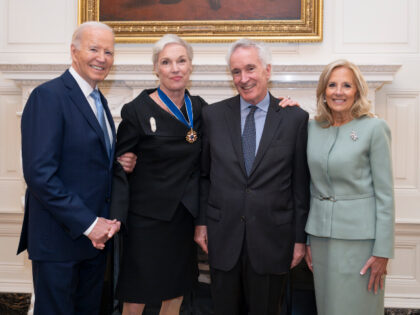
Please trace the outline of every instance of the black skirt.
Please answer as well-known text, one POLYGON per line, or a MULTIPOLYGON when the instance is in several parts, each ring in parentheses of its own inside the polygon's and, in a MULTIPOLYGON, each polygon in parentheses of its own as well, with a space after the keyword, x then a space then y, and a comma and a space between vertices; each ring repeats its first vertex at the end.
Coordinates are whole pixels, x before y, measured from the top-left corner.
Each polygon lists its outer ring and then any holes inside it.
POLYGON ((120 272, 116 290, 116 298, 123 302, 149 304, 187 295, 197 281, 198 274, 196 246, 193 239, 194 233, 194 226, 193 217, 181 203, 171 221, 158 220, 130 213, 127 220, 128 230, 128 235, 124 240, 120 272))

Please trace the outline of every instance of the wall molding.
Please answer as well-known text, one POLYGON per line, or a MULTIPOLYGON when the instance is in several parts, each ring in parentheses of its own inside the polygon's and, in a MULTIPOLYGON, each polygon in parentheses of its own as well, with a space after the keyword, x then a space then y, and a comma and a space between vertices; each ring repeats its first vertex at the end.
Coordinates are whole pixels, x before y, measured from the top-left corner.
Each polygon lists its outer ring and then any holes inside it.
MULTIPOLYGON (((13 80, 17 82, 22 81, 42 81, 54 78, 67 69, 70 66, 66 64, 0 64, 0 70, 3 74, 4 78, 13 80)), ((306 65, 273 65, 271 81, 276 84, 283 84, 303 82, 304 83, 317 83, 320 74, 325 65, 322 64, 306 65)), ((124 64, 122 65, 114 65, 106 81, 151 81, 155 82, 156 78, 153 72, 153 66, 145 64, 124 64)), ((401 65, 397 64, 390 65, 378 64, 363 64, 359 66, 367 81, 372 84, 387 83, 392 82, 397 71, 400 69, 401 65)), ((195 65, 193 71, 191 78, 191 82, 200 81, 232 81, 226 65, 195 65)))
MULTIPOLYGON (((115 121, 119 124, 121 107, 140 93, 143 89, 155 87, 158 83, 151 64, 118 64, 113 66, 106 80, 100 84, 101 90, 107 98, 110 109, 115 121)), ((308 111, 312 117, 315 113, 316 95, 315 91, 320 74, 325 66, 324 64, 295 65, 273 65, 270 86, 271 93, 276 96, 289 96, 299 101, 301 107, 308 111)), ((203 64, 194 66, 188 88, 193 95, 201 95, 209 104, 232 96, 236 94, 228 68, 225 64, 203 64)), ((46 81, 57 77, 68 68, 69 64, 55 64, 0 64, 0 70, 2 77, 12 82, 21 89, 21 95, 22 109, 34 87, 46 81)), ((360 68, 368 82, 370 99, 375 105, 375 92, 385 84, 392 82, 401 65, 397 64, 361 64, 360 68)), ((16 113, 19 117, 21 112, 16 113)))

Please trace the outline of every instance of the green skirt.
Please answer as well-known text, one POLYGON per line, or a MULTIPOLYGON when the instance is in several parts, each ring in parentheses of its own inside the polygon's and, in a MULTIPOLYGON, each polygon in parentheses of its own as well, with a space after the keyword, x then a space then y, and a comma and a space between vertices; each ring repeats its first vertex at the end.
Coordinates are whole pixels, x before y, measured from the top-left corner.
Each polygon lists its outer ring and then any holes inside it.
POLYGON ((345 240, 317 237, 311 235, 310 240, 314 273, 314 277, 316 300, 318 314, 323 315, 384 315, 384 291, 379 289, 377 295, 367 290, 370 274, 370 270, 363 276, 360 275, 360 271, 364 265, 371 256, 374 243, 374 240, 345 240))

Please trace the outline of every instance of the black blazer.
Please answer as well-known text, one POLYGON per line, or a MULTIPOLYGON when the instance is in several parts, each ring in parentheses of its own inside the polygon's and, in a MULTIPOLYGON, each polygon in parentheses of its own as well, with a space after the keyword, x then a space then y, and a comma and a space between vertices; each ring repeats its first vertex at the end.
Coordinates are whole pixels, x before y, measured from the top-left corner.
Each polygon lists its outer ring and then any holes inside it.
POLYGON ((198 214, 199 202, 199 167, 201 147, 201 108, 206 104, 204 100, 197 96, 190 96, 193 105, 194 123, 194 128, 198 133, 198 140, 192 144, 187 142, 185 137, 189 129, 169 113, 160 108, 149 96, 155 89, 143 91, 140 95, 131 102, 123 106, 121 113, 122 121, 118 127, 116 157, 128 152, 134 152, 138 157, 133 173, 127 177, 118 162, 114 169, 113 193, 111 209, 111 216, 121 220, 125 225, 128 211, 144 216, 167 221, 171 220, 180 202, 181 202, 195 218, 198 214), (154 131, 151 125, 152 118, 157 126, 154 131))
POLYGON ((245 169, 241 142, 240 97, 236 96, 203 109, 203 147, 201 169, 201 207, 200 224, 206 224, 208 229, 209 263, 214 268, 227 271, 234 266, 238 259, 243 245, 247 247, 250 260, 255 271, 262 274, 279 274, 289 271, 295 242, 306 243, 306 236, 304 230, 309 208, 309 176, 306 157, 307 131, 308 113, 297 107, 282 108, 278 106, 279 100, 271 96, 263 133, 249 178, 245 169))

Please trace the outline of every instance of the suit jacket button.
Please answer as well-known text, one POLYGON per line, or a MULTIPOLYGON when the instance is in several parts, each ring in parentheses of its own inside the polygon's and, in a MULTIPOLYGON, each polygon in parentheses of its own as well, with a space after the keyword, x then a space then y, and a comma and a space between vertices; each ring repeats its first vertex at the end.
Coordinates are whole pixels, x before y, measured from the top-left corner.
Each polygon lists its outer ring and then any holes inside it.
POLYGON ((105 197, 105 202, 108 203, 110 202, 110 198, 108 196, 106 199, 105 197))
POLYGON ((245 216, 241 216, 241 220, 242 222, 246 222, 246 217, 245 216))
POLYGON ((250 193, 251 191, 251 189, 247 188, 246 191, 246 193, 250 193))

